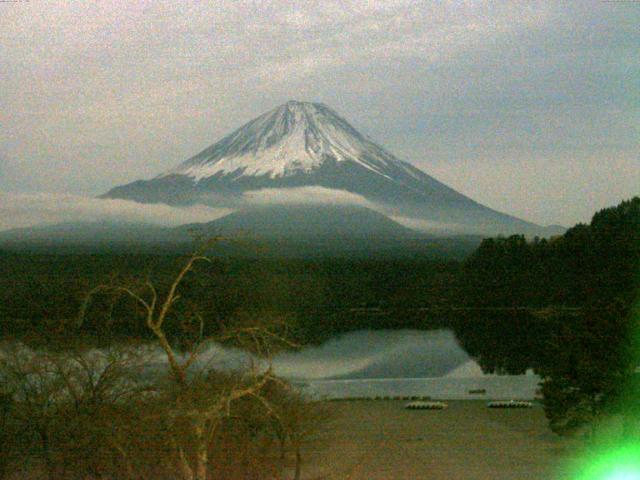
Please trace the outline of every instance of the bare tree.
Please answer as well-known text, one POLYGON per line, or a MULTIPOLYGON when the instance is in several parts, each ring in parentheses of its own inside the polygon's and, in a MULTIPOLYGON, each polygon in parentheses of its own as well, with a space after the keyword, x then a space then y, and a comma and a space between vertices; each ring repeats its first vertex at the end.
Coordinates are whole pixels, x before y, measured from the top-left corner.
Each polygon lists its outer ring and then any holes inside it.
MULTIPOLYGON (((100 285, 91 291, 81 311, 80 322, 84 320, 92 297, 101 293, 129 296, 142 309, 146 326, 155 338, 167 361, 170 378, 158 391, 152 411, 156 421, 165 424, 165 456, 171 457, 170 462, 176 466, 177 473, 182 480, 204 480, 217 477, 211 459, 219 433, 223 427, 239 417, 236 412, 239 405, 252 401, 262 410, 264 419, 276 414, 273 402, 268 396, 270 385, 286 385, 274 375, 268 362, 252 361, 242 370, 226 376, 216 372, 215 365, 209 365, 209 370, 196 369, 205 341, 203 337, 204 319, 196 312, 192 313, 199 325, 199 337, 196 341, 190 342, 186 351, 178 351, 166 333, 167 323, 176 304, 182 298, 179 292, 181 284, 197 263, 211 261, 203 254, 217 239, 213 239, 188 258, 163 296, 149 280, 138 286, 118 285, 100 285)), ((263 358, 267 358, 273 353, 276 346, 293 345, 286 338, 286 322, 272 319, 257 321, 242 320, 231 325, 220 325, 215 340, 224 343, 233 343, 263 358)), ((126 445, 120 441, 116 441, 122 457, 130 459, 136 452, 127 452, 126 445)), ((129 467, 133 469, 133 463, 129 460, 129 467)))
POLYGON ((5 478, 12 460, 15 449, 14 441, 13 440, 15 435, 14 426, 12 417, 14 406, 13 396, 6 378, 2 373, 3 369, 1 367, 2 363, 0 361, 0 480, 5 478))
POLYGON ((19 468, 18 462, 32 474, 42 470, 46 478, 54 479, 90 477, 96 479, 112 475, 121 467, 117 464, 118 452, 109 441, 108 423, 116 411, 120 410, 144 390, 140 383, 132 381, 132 369, 142 364, 138 348, 113 348, 101 351, 84 349, 60 352, 33 351, 20 343, 4 347, 0 365, 0 376, 5 390, 4 401, 10 405, 2 419, 9 432, 13 432, 13 437, 4 442, 3 451, 12 446, 14 451, 14 467, 19 468))
POLYGON ((269 416, 271 423, 271 427, 278 441, 280 458, 284 461, 289 453, 293 456, 293 462, 294 480, 299 480, 301 475, 302 459, 302 449, 305 444, 311 442, 318 443, 317 436, 327 424, 329 417, 329 413, 320 402, 313 402, 306 398, 298 391, 288 384, 279 383, 270 385, 270 391, 267 397, 270 403, 269 410, 269 416))
POLYGON ((14 423, 21 435, 14 439, 15 447, 22 446, 22 459, 25 464, 34 458, 40 459, 48 478, 53 479, 58 472, 56 465, 54 448, 52 447, 53 424, 56 418, 56 408, 60 400, 64 395, 62 382, 53 373, 51 365, 22 345, 8 345, 4 347, 2 362, 2 375, 5 388, 10 392, 12 408, 10 421, 14 423))

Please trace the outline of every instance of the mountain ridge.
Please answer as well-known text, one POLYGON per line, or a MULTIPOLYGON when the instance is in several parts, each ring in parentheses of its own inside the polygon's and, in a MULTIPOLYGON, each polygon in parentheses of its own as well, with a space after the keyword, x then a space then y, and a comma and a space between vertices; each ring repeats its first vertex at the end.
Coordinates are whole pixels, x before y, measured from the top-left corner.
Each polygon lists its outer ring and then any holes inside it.
POLYGON ((263 189, 288 189, 309 186, 315 186, 357 194, 378 205, 383 212, 436 223, 460 225, 458 230, 470 233, 491 234, 523 233, 529 235, 545 235, 545 228, 484 206, 451 188, 409 163, 398 158, 360 133, 343 118, 324 104, 290 101, 250 121, 179 165, 149 180, 140 180, 109 190, 102 198, 121 198, 146 203, 166 203, 176 205, 204 204, 238 208, 243 208, 245 193, 263 189))

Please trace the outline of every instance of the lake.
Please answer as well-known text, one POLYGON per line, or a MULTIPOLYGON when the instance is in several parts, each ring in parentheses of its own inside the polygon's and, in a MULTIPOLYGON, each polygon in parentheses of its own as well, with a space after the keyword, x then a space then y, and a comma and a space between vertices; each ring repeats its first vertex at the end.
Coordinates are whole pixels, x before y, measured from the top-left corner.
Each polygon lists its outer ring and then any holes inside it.
POLYGON ((535 399, 540 378, 530 373, 523 375, 492 375, 484 374, 478 364, 461 348, 452 332, 448 330, 423 331, 419 330, 381 330, 377 331, 358 331, 338 336, 318 346, 307 347, 297 352, 281 354, 272 361, 276 373, 295 382, 312 396, 335 399, 344 398, 406 397, 427 396, 436 399, 535 399))

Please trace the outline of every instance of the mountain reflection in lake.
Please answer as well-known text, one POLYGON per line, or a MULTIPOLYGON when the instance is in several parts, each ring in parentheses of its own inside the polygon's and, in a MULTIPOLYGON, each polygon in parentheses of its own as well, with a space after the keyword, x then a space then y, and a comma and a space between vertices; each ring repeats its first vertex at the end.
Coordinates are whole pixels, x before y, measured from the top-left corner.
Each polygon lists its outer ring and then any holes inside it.
POLYGON ((299 382, 310 395, 328 398, 359 398, 425 396, 444 399, 471 399, 475 398, 508 399, 514 398, 531 399, 535 397, 539 378, 532 374, 511 376, 485 375, 478 366, 459 345, 453 333, 448 330, 429 331, 411 330, 382 331, 358 331, 336 337, 319 346, 305 348, 298 352, 282 354, 275 358, 273 364, 277 374, 299 382))
POLYGON ((276 357, 273 362, 276 373, 287 378, 300 379, 341 379, 441 377, 468 363, 470 358, 458 344, 453 333, 447 330, 430 331, 412 330, 389 330, 349 332, 334 338, 318 346, 308 346, 299 351, 282 354, 276 357))

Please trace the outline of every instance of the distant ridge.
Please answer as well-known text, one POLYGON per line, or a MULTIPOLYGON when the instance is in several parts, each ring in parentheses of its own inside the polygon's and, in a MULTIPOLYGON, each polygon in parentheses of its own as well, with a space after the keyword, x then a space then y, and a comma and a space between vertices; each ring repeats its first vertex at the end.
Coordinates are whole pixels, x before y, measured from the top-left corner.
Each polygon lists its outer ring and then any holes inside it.
POLYGON ((425 235, 402 226, 379 213, 360 206, 313 206, 303 205, 291 206, 269 205, 239 211, 205 224, 190 225, 180 228, 196 228, 203 232, 219 233, 233 236, 240 235, 253 238, 289 240, 293 238, 310 240, 329 239, 341 240, 346 238, 376 240, 384 240, 415 238, 425 238, 425 235))
POLYGON ((228 239, 220 243, 211 251, 211 255, 270 258, 312 257, 385 258, 409 258, 460 259, 471 253, 480 243, 481 237, 434 238, 401 226, 382 215, 362 207, 303 206, 297 207, 268 206, 240 211, 212 222, 169 227, 141 224, 102 222, 83 222, 23 228, 0 232, 0 250, 42 253, 105 253, 112 252, 162 254, 189 253, 200 238, 222 235, 228 239))

